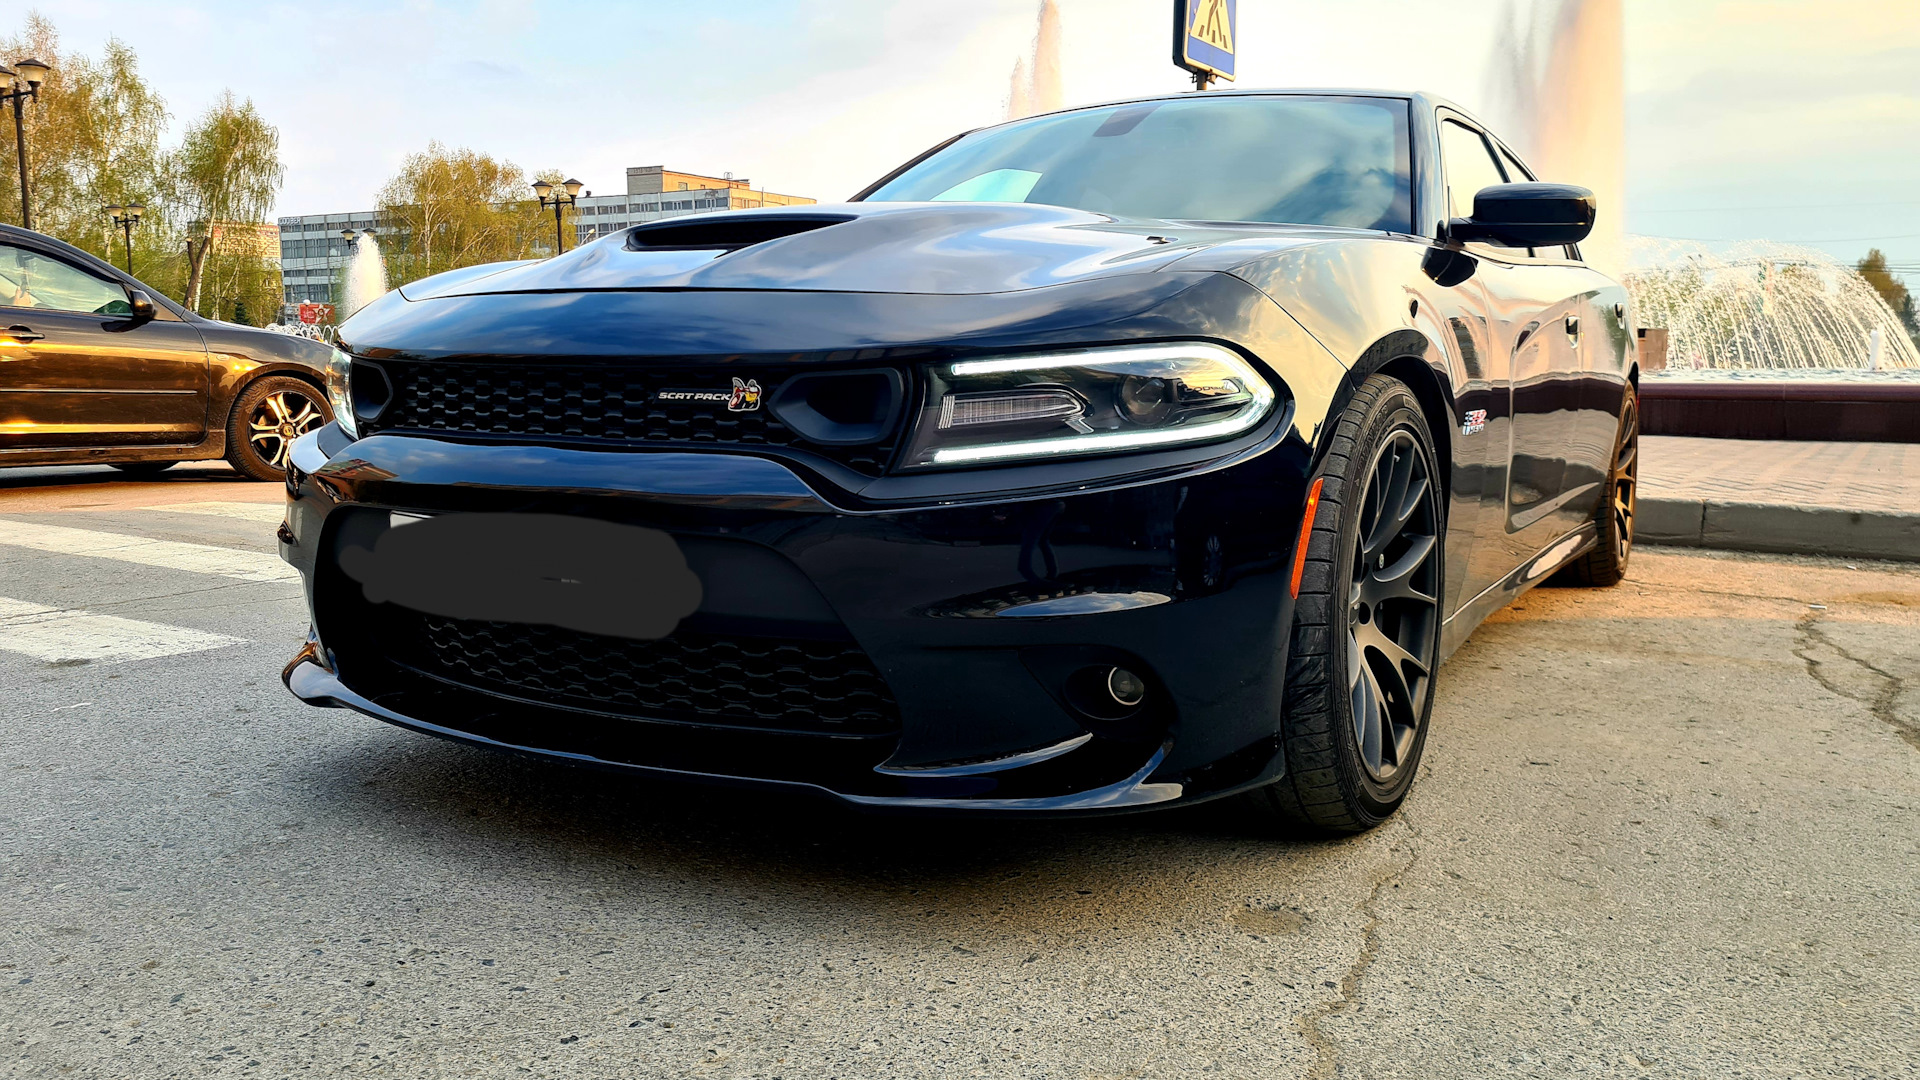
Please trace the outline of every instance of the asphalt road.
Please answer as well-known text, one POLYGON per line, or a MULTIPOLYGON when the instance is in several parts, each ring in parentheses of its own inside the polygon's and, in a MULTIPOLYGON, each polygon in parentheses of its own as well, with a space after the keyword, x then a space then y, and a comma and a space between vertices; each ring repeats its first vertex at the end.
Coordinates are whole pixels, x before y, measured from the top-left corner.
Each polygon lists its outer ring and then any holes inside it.
POLYGON ((133 483, 101 470, 0 474, 0 1076, 120 1077, 293 1075, 616 1077, 1894 1077, 1920 1074, 1920 567, 1643 549, 1630 582, 1612 591, 1538 590, 1482 628, 1445 669, 1422 781, 1400 817, 1369 836, 1328 844, 1268 839, 1218 807, 1098 821, 997 824, 865 817, 807 801, 656 784, 490 755, 293 701, 277 678, 305 628, 297 584, 270 572, 276 488, 211 467, 133 483))

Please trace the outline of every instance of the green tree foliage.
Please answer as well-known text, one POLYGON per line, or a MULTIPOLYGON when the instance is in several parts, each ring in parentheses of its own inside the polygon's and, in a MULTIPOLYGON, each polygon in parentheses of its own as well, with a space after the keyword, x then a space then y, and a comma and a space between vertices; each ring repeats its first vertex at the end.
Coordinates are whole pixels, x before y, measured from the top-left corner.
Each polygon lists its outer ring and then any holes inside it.
MULTIPOLYGON (((185 214, 195 238, 186 287, 187 303, 203 314, 231 318, 231 311, 202 303, 207 260, 219 254, 238 255, 230 238, 264 222, 285 175, 279 159, 279 131, 262 117, 249 100, 236 103, 231 92, 225 92, 187 131, 180 147, 170 157, 171 201, 177 210, 185 214)), ((254 275, 236 269, 233 281, 254 275)))
MULTIPOLYGON (((263 241, 261 230, 284 172, 279 160, 278 133, 248 101, 236 102, 228 92, 188 128, 181 145, 169 153, 160 140, 169 117, 165 102, 142 77, 134 50, 112 38, 96 58, 63 49, 53 23, 30 11, 19 34, 0 38, 0 60, 34 56, 51 66, 37 99, 24 104, 34 228, 126 268, 126 237, 104 211, 108 205, 144 204, 146 210, 133 234, 132 274, 152 288, 187 303, 209 317, 233 319, 238 304, 249 322, 264 323, 277 314, 281 290, 274 246, 263 241)), ((20 224, 16 142, 8 132, 0 140, 0 221, 20 224)))
POLYGON ((551 218, 544 216, 531 194, 524 172, 515 164, 463 148, 450 149, 436 141, 405 159, 399 172, 384 185, 379 194, 379 213, 392 239, 383 239, 389 284, 395 286, 448 270, 490 262, 528 258, 551 245, 551 218))
POLYGON ((1857 270, 1899 317, 1906 330, 1916 343, 1920 343, 1920 311, 1916 310, 1915 299, 1907 286, 1889 271, 1887 258, 1879 248, 1872 248, 1856 265, 1857 270))
MULTIPOLYGON (((111 204, 144 203, 149 209, 136 234, 135 274, 164 289, 171 268, 153 255, 170 251, 178 225, 165 200, 166 170, 159 139, 168 117, 164 102, 141 77, 133 49, 111 38, 97 60, 62 49, 55 26, 37 13, 29 13, 21 33, 0 40, 0 58, 37 57, 51 67, 36 99, 23 103, 35 229, 125 266, 123 239, 102 209, 111 204)), ((0 143, 0 221, 20 225, 17 152, 11 131, 0 143)))

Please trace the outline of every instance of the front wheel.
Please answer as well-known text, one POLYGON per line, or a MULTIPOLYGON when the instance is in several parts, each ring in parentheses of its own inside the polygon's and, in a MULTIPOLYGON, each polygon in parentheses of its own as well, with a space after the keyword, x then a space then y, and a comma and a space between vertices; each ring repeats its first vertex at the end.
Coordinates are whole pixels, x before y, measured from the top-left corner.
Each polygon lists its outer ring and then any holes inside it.
POLYGON ((284 478, 288 455, 296 438, 331 421, 331 412, 324 393, 300 379, 284 376, 268 376, 247 387, 236 402, 228 430, 227 461, 238 471, 254 480, 276 480, 284 478))
POLYGON ((1377 374, 1365 381, 1339 419, 1316 477, 1322 489, 1307 548, 1291 634, 1282 723, 1287 767, 1283 778, 1248 795, 1256 808, 1298 830, 1325 835, 1360 832, 1378 825, 1397 809, 1413 783, 1425 741, 1438 657, 1443 569, 1444 510, 1432 436, 1415 396, 1403 383, 1377 374))

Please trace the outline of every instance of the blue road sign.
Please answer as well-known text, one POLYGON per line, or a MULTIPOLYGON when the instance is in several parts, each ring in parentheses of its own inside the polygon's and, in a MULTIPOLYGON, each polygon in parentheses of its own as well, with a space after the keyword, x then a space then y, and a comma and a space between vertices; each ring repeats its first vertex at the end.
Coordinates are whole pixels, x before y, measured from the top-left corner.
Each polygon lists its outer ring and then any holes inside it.
POLYGON ((1237 0, 1174 0, 1175 23, 1174 38, 1174 60, 1177 65, 1199 74, 1233 81, 1235 72, 1235 52, 1237 36, 1237 0))

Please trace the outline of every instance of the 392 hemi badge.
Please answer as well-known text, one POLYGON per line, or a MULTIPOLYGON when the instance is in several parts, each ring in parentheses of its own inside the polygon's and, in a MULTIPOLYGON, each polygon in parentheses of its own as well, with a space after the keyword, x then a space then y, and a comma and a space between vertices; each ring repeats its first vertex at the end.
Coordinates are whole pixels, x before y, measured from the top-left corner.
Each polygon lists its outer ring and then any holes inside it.
POLYGON ((668 388, 655 391, 651 400, 657 403, 676 404, 724 404, 730 412, 747 412, 760 410, 762 389, 756 379, 743 380, 733 376, 731 389, 700 389, 668 388))
POLYGON ((1462 436, 1469 436, 1479 433, 1485 426, 1488 415, 1487 410, 1470 410, 1464 414, 1462 429, 1462 436))

